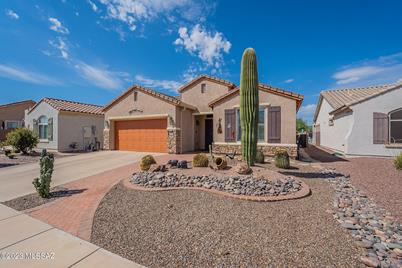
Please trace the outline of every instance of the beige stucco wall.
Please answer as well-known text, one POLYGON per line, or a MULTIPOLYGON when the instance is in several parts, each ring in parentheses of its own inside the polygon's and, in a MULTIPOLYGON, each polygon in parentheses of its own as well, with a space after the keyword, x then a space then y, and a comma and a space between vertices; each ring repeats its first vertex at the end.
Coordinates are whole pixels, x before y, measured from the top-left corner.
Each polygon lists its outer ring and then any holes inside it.
MULTIPOLYGON (((28 109, 34 105, 31 103, 23 103, 19 104, 11 105, 9 106, 0 108, 0 123, 1 125, 3 121, 5 126, 6 126, 6 121, 19 121, 22 126, 22 122, 23 124, 25 114, 25 110, 28 109)), ((5 129, 4 130, 0 129, 0 141, 4 139, 6 135, 6 133, 10 131, 5 129)))
POLYGON ((228 92, 229 90, 227 86, 206 80, 201 80, 200 82, 194 85, 190 88, 184 91, 181 95, 181 100, 186 103, 194 106, 198 108, 199 112, 210 112, 212 109, 207 105, 212 101, 228 92), (201 93, 201 84, 206 83, 206 89, 205 93, 201 93))
POLYGON ((95 115, 79 113, 60 112, 58 120, 58 151, 67 151, 71 150, 70 145, 71 143, 76 142, 78 146, 77 145, 77 149, 81 150, 85 150, 85 146, 86 146, 90 143, 94 143, 95 139, 100 142, 100 148, 104 147, 103 146, 103 139, 104 119, 104 115, 95 115), (90 138, 84 139, 84 127, 91 127, 95 125, 95 134, 90 138))
POLYGON ((180 128, 181 132, 181 144, 182 152, 189 152, 194 150, 194 133, 193 129, 194 121, 193 111, 179 107, 176 107, 176 127, 180 128))
MULTIPOLYGON (((152 115, 166 115, 171 117, 174 121, 173 127, 179 127, 178 125, 176 126, 176 106, 165 101, 159 99, 141 91, 137 91, 137 101, 134 101, 134 95, 132 90, 126 97, 122 99, 108 110, 105 113, 105 121, 107 121, 109 126, 109 149, 113 150, 115 146, 114 123, 116 118, 120 118, 124 117, 125 120, 133 119, 137 119, 142 116, 146 117, 152 115), (138 111, 133 111, 135 109, 138 111)), ((169 127, 169 120, 168 125, 169 127)))
POLYGON ((25 116, 25 126, 33 131, 33 119, 38 120, 42 116, 46 116, 49 120, 49 118, 53 118, 53 141, 44 140, 40 140, 37 146, 38 149, 43 149, 58 150, 58 142, 59 132, 58 125, 59 127, 58 121, 58 117, 59 111, 55 109, 45 102, 41 102, 40 104, 35 107, 35 109, 25 116))
MULTIPOLYGON (((281 106, 281 144, 296 144, 296 101, 291 99, 274 94, 259 90, 259 97, 260 105, 273 106, 281 106)), ((225 142, 225 134, 224 136, 225 128, 225 117, 224 113, 225 109, 230 109, 239 107, 240 101, 240 97, 237 92, 235 95, 228 98, 224 101, 216 105, 213 110, 214 114, 213 121, 214 119, 214 131, 213 135, 214 139, 214 142, 225 142), (217 131, 219 123, 220 118, 223 132, 219 134, 217 131)), ((267 142, 267 136, 269 125, 269 121, 265 129, 265 142, 267 142)), ((265 112, 265 120, 267 120, 267 109, 265 112)))

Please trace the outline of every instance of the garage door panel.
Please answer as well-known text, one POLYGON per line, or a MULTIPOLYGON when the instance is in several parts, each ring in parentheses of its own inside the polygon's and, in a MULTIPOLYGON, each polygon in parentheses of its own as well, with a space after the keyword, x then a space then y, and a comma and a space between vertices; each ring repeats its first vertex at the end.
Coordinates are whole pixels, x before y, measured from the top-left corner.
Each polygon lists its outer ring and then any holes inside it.
POLYGON ((115 122, 115 144, 117 150, 142 151, 147 152, 167 152, 167 119, 152 119, 150 120, 142 120, 120 121, 115 122))

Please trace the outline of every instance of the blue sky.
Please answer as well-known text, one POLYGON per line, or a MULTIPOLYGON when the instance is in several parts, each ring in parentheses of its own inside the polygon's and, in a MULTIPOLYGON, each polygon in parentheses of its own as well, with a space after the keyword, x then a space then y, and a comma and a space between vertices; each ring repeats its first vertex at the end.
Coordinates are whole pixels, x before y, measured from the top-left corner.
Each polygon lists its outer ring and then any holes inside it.
POLYGON ((299 116, 310 120, 320 91, 324 89, 362 86, 396 82, 402 79, 402 15, 402 1, 318 1, 262 1, 186 0, 30 0, 2 0, 0 6, 0 104, 25 99, 38 100, 43 97, 54 97, 104 105, 132 84, 137 83, 170 94, 176 94, 175 89, 196 75, 205 73, 239 83, 240 62, 243 49, 253 47, 257 52, 260 82, 268 84, 306 95, 299 116))

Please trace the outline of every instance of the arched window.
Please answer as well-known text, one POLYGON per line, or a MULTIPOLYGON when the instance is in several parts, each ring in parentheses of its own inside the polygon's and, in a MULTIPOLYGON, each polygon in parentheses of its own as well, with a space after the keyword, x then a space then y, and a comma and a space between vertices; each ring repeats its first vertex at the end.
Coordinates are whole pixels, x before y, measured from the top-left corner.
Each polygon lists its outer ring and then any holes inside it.
POLYGON ((48 120, 46 116, 41 116, 38 120, 39 139, 48 139, 48 120))
POLYGON ((390 112, 389 117, 389 125, 390 139, 390 143, 402 143, 402 108, 401 108, 394 111, 390 112))

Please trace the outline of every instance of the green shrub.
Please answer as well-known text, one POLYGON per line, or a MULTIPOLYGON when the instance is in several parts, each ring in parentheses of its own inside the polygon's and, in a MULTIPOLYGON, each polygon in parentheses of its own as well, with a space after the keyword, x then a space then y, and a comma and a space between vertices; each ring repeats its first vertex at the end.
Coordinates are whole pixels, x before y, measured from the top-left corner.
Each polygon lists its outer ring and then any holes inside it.
POLYGON ((280 150, 275 153, 275 166, 279 168, 288 169, 290 168, 290 162, 288 152, 284 150, 280 150))
POLYGON ((9 159, 14 159, 16 157, 16 153, 10 152, 12 153, 8 153, 7 156, 9 159))
POLYGON ((394 164, 396 168, 396 169, 401 170, 402 170, 402 153, 400 153, 394 160, 394 164))
POLYGON ((35 178, 32 182, 35 188, 39 195, 43 198, 48 198, 50 195, 50 187, 51 179, 53 171, 54 163, 54 158, 52 154, 48 154, 46 150, 47 149, 43 149, 41 154, 40 163, 40 176, 39 178, 35 178))
POLYGON ((12 153, 12 150, 8 149, 5 149, 4 152, 5 156, 9 157, 8 156, 12 153))
POLYGON ((39 140, 36 134, 34 134, 31 130, 24 128, 19 128, 7 134, 7 136, 6 143, 10 145, 14 148, 15 151, 19 151, 23 153, 24 154, 26 154, 34 148, 38 144, 39 140))
POLYGON ((208 167, 209 161, 207 155, 202 153, 199 153, 193 157, 193 167, 208 167))
POLYGON ((255 161, 256 163, 260 163, 260 164, 264 163, 265 159, 265 157, 262 151, 260 150, 258 150, 256 154, 256 158, 255 161))
POLYGON ((153 156, 151 155, 147 155, 143 157, 142 158, 140 162, 140 169, 143 171, 148 171, 150 167, 152 164, 156 164, 156 162, 153 156))

